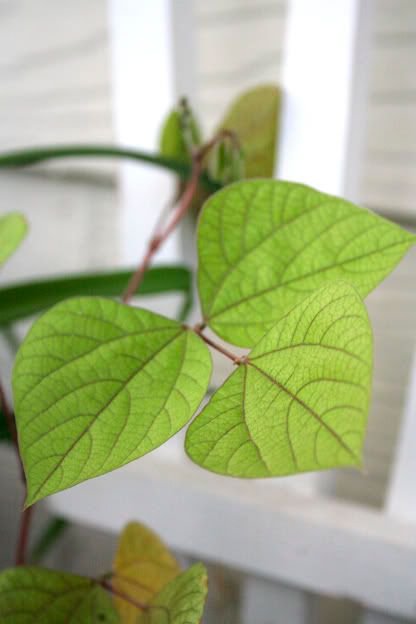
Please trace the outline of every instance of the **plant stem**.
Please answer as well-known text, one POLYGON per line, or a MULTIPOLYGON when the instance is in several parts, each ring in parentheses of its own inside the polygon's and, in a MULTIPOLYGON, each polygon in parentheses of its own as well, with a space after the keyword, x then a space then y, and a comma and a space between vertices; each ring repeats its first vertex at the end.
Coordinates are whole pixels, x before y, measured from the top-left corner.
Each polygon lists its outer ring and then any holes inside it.
POLYGON ((209 338, 203 334, 203 324, 202 326, 198 324, 191 328, 204 342, 213 348, 232 361, 234 364, 239 365, 248 361, 246 356, 238 356, 234 354, 225 348, 220 344, 209 338))
POLYGON ((145 255, 137 269, 131 278, 122 296, 123 303, 129 303, 134 294, 137 290, 155 254, 186 214, 191 206, 203 171, 203 161, 206 156, 218 142, 228 138, 232 141, 237 142, 236 134, 231 131, 223 130, 218 133, 209 141, 194 152, 192 160, 192 171, 191 176, 179 201, 178 205, 166 227, 157 232, 151 239, 148 245, 145 255))
POLYGON ((21 521, 16 553, 16 566, 23 565, 26 563, 26 554, 28 542, 30 525, 34 508, 35 507, 31 506, 23 510, 21 517, 21 521))
POLYGON ((148 609, 148 605, 138 602, 133 599, 122 592, 118 590, 116 590, 110 582, 104 578, 98 581, 98 583, 101 587, 109 592, 113 595, 118 597, 123 600, 124 600, 136 608, 140 610, 144 611, 148 609))
POLYGON ((17 458, 19 465, 22 482, 26 485, 26 481, 22 462, 19 450, 17 432, 15 418, 13 412, 8 403, 2 383, 0 382, 0 405, 5 417, 7 424, 15 449, 17 458))
MULTIPOLYGON (((22 512, 18 539, 16 550, 16 565, 22 565, 25 563, 30 525, 33 511, 33 507, 29 507, 22 512)), ((7 421, 14 444, 17 457, 19 464, 22 481, 26 488, 26 480, 19 450, 17 434, 14 415, 8 403, 2 384, 0 382, 0 404, 7 421)))
MULTIPOLYGON (((89 157, 100 158, 120 158, 153 164, 175 172, 183 179, 189 178, 191 168, 188 163, 159 155, 111 145, 102 145, 74 144, 72 145, 65 145, 45 146, 0 153, 0 168, 23 167, 34 165, 46 161, 67 158, 89 157)), ((205 174, 201 178, 201 183, 209 190, 214 191, 219 189, 220 185, 205 174)))
POLYGON ((20 456, 19 452, 17 434, 14 416, 10 407, 7 400, 4 389, 0 380, 0 405, 6 419, 9 430, 20 462, 20 456))
POLYGON ((173 214, 171 219, 166 227, 160 234, 156 234, 149 242, 147 250, 143 259, 136 271, 134 272, 122 297, 123 303, 128 303, 140 285, 153 257, 157 251, 189 209, 198 185, 201 169, 201 161, 198 159, 193 169, 192 175, 190 180, 181 199, 177 208, 173 214))

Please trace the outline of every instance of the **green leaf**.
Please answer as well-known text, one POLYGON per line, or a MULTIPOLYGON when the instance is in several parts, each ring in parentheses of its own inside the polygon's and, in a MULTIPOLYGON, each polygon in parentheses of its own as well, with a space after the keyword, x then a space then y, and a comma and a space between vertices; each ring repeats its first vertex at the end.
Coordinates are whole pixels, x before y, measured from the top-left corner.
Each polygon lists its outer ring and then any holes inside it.
POLYGON ((362 296, 366 295, 388 275, 416 240, 415 236, 382 218, 349 202, 324 194, 304 185, 272 180, 257 180, 237 183, 219 192, 207 201, 201 215, 198 237, 199 266, 198 271, 198 284, 205 322, 224 339, 240 346, 251 347, 287 311, 309 293, 330 280, 338 279, 353 282, 362 296))
POLYGON ((112 605, 111 597, 91 579, 60 572, 34 567, 20 567, 6 570, 0 574, 0 617, 2 624, 116 624, 119 620, 117 613, 112 605))
POLYGON ((295 307, 264 336, 250 353, 248 359, 231 375, 188 429, 185 448, 192 460, 208 470, 226 475, 251 478, 279 476, 339 466, 360 465, 362 448, 366 425, 370 393, 372 360, 372 334, 366 310, 356 290, 348 283, 334 282, 324 286, 295 307))
POLYGON ((148 311, 99 298, 69 299, 55 306, 34 323, 18 353, 13 371, 13 388, 20 449, 28 485, 27 506, 41 498, 117 468, 155 449, 178 431, 192 416, 206 392, 211 372, 211 359, 207 347, 195 334, 178 323, 148 311))
POLYGON ((205 567, 201 564, 196 564, 181 574, 168 584, 164 588, 149 605, 149 609, 138 618, 137 624, 199 624, 201 620, 207 595, 207 575, 205 567))
POLYGON ((180 573, 180 567, 169 550, 156 534, 145 526, 136 522, 131 522, 124 529, 121 535, 113 566, 114 573, 112 579, 112 585, 115 591, 130 598, 132 602, 120 598, 114 597, 116 606, 123 624, 136 624, 138 611, 132 603, 147 605, 163 587, 180 573))
POLYGON ((201 134, 194 116, 191 111, 187 109, 182 110, 174 109, 168 116, 165 121, 162 128, 160 140, 160 152, 162 156, 190 163, 191 159, 190 149, 194 146, 200 145, 201 141, 201 134))
POLYGON ((241 142, 245 157, 245 174, 247 178, 260 177, 271 177, 274 173, 277 136, 281 101, 281 93, 278 87, 271 85, 263 85, 250 90, 242 94, 238 99, 234 101, 220 125, 220 129, 227 129, 235 131, 241 142))
MULTIPOLYGON (((45 146, 0 153, 0 168, 23 167, 29 166, 53 160, 69 158, 116 158, 149 163, 174 172, 184 179, 190 178, 191 168, 190 164, 176 159, 160 155, 120 147, 112 145, 102 145, 74 144, 72 145, 63 145, 45 146)), ((200 179, 201 184, 211 191, 216 191, 219 187, 218 183, 210 179, 204 172, 200 179)))
POLYGON ((238 147, 227 137, 215 146, 209 157, 209 168, 210 176, 224 186, 236 181, 243 179, 245 176, 245 159, 243 151, 240 147, 238 147))
MULTIPOLYGON (((67 298, 75 296, 91 295, 118 296, 128 283, 132 270, 124 270, 122 271, 109 271, 90 274, 78 274, 54 278, 49 278, 16 284, 0 289, 0 325, 7 324, 36 314, 67 298)), ((188 296, 192 291, 192 274, 188 268, 181 266, 162 266, 148 269, 137 292, 139 296, 169 292, 185 292, 188 296)))
POLYGON ((27 223, 25 218, 21 213, 13 212, 0 217, 0 266, 9 258, 25 237, 27 233, 27 223))

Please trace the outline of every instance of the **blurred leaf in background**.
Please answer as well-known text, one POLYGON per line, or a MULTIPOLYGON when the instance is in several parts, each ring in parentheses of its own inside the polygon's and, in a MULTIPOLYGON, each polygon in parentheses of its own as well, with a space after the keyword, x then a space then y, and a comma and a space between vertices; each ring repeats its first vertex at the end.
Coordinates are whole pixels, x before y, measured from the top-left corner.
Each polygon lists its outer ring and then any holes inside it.
POLYGON ((233 102, 219 126, 219 130, 226 129, 234 131, 240 140, 245 158, 245 178, 262 177, 272 177, 275 169, 276 149, 279 126, 279 119, 281 104, 281 91, 277 86, 271 85, 259 86, 244 93, 233 102))
POLYGON ((201 144, 201 134, 197 120, 184 97, 179 103, 178 107, 171 111, 163 124, 159 144, 160 154, 165 157, 170 158, 174 158, 181 161, 191 162, 192 149, 201 144))
POLYGON ((25 237, 27 233, 28 226, 25 217, 20 213, 16 212, 12 212, 0 217, 0 266, 4 263, 20 244, 25 237))
POLYGON ((116 607, 124 624, 135 624, 137 620, 137 608, 133 606, 132 602, 148 604, 163 587, 180 573, 180 567, 167 547, 155 533, 145 526, 136 522, 131 522, 124 529, 121 534, 113 566, 112 586, 119 593, 129 597, 131 602, 119 598, 115 598, 116 607))

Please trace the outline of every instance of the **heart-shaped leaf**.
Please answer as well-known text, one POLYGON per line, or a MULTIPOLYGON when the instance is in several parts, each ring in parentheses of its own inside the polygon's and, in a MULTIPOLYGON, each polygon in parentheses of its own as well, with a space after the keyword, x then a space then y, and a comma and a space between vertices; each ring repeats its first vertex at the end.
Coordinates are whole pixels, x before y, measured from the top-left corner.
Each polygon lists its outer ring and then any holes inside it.
POLYGON ((240 346, 251 347, 287 311, 308 294, 324 283, 336 279, 342 279, 353 283, 362 296, 366 295, 391 272, 407 250, 415 243, 416 237, 388 221, 350 203, 299 184, 269 180, 239 182, 219 192, 207 201, 201 215, 198 238, 199 267, 198 282, 205 322, 224 339, 240 346))
POLYGON ((0 574, 0 619, 3 624, 83 624, 87 622, 91 624, 115 624, 120 621, 118 615, 112 604, 111 597, 91 579, 60 572, 33 567, 20 567, 6 570, 0 574))
POLYGON ((265 335, 250 353, 248 357, 213 396, 210 402, 189 427, 186 439, 186 449, 192 460, 209 470, 227 475, 243 477, 263 477, 278 476, 345 465, 360 465, 362 448, 366 425, 371 381, 372 355, 372 334, 366 310, 356 290, 350 284, 335 282, 323 287, 296 306, 265 335))
POLYGON ((170 582, 154 599, 150 604, 148 610, 140 615, 136 624, 199 624, 203 613, 207 592, 207 576, 205 567, 201 564, 196 564, 170 582))
POLYGON ((153 450, 178 431, 192 416, 206 392, 211 372, 211 358, 205 344, 192 332, 185 329, 178 323, 145 310, 129 307, 110 300, 98 298, 69 299, 53 307, 34 324, 18 352, 13 372, 13 387, 19 444, 28 484, 28 505, 41 498, 117 468, 153 450))
POLYGON ((25 218, 21 213, 13 212, 0 217, 0 266, 9 258, 25 237, 27 233, 27 223, 25 218))
POLYGON ((263 85, 250 90, 244 93, 235 100, 220 125, 220 129, 233 130, 237 135, 241 143, 245 158, 245 174, 247 178, 260 177, 270 177, 274 175, 277 137, 280 109, 281 97, 280 89, 273 85, 263 85))
POLYGON ((148 604, 163 587, 180 573, 180 567, 173 556, 165 545, 155 533, 143 525, 132 521, 126 526, 121 535, 113 566, 114 573, 112 579, 112 585, 117 592, 132 599, 132 603, 120 598, 115 598, 116 607, 124 624, 137 624, 137 608, 131 603, 148 604))

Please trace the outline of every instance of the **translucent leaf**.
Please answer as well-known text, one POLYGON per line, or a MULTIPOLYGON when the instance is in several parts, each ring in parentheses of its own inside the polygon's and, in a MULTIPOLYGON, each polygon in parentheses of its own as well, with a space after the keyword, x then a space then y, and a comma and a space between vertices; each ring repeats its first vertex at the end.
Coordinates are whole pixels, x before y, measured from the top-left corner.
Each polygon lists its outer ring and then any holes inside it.
POLYGON ((13 372, 13 388, 20 449, 28 484, 27 504, 91 478, 113 470, 153 450, 174 434, 190 419, 205 394, 211 371, 211 359, 205 344, 192 332, 186 330, 178 323, 145 310, 134 308, 101 298, 82 298, 68 300, 53 307, 34 324, 18 352, 13 372))
POLYGON ((0 617, 2 624, 114 624, 120 621, 112 604, 111 597, 91 579, 60 572, 33 567, 20 567, 6 570, 0 574, 0 617))
POLYGON ((381 217, 341 199, 321 193, 309 187, 293 183, 269 180, 257 180, 237 183, 219 192, 207 201, 201 215, 198 238, 199 267, 198 282, 205 322, 224 339, 240 346, 251 347, 284 313, 325 282, 336 279, 353 282, 362 296, 366 295, 390 273, 405 253, 416 242, 416 237, 381 217))
MULTIPOLYGON (((164 586, 179 574, 180 570, 178 563, 165 545, 155 533, 143 525, 133 522, 127 525, 121 535, 113 566, 114 574, 112 578, 112 584, 115 590, 130 598, 135 602, 141 604, 148 604, 164 586)), ((115 598, 116 607, 124 624, 137 624, 137 608, 125 600, 119 598, 115 598)))
POLYGON ((372 334, 366 310, 356 290, 348 283, 334 282, 323 287, 296 306, 265 335, 250 353, 246 362, 240 365, 213 396, 210 402, 189 427, 186 439, 186 449, 191 459, 205 468, 222 474, 241 477, 264 477, 279 476, 339 466, 360 465, 362 448, 366 425, 370 393, 372 360, 372 334))
POLYGON ((15 250, 20 244, 27 234, 27 223, 23 215, 17 212, 13 212, 0 217, 0 266, 12 255, 15 250))
POLYGON ((278 124, 279 120, 281 96, 280 89, 272 84, 257 87, 242 94, 238 99, 234 101, 222 122, 219 128, 235 130, 242 145, 245 157, 245 173, 247 178, 260 177, 271 177, 274 173, 278 124))
POLYGON ((205 603, 207 592, 207 576, 205 567, 201 564, 196 564, 177 577, 167 585, 162 590, 149 605, 149 609, 138 618, 137 624, 199 624, 201 620, 205 603))

